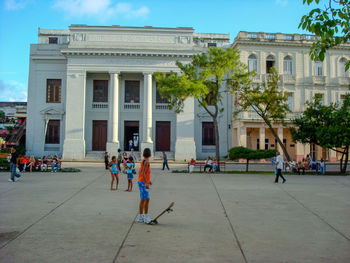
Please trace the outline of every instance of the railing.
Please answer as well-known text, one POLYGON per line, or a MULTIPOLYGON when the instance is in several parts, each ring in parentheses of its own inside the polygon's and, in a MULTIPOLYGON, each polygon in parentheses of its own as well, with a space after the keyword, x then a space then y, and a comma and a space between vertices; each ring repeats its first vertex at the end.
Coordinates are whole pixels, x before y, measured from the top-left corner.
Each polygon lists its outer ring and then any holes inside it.
POLYGON ((169 104, 168 103, 164 103, 162 104, 156 104, 155 106, 156 110, 169 110, 169 104))
POLYGON ((350 85, 350 78, 348 77, 338 77, 338 84, 341 85, 346 86, 350 85))
POLYGON ((326 77, 324 76, 313 76, 312 79, 314 84, 319 85, 325 85, 326 81, 326 77))
POLYGON ((132 110, 136 110, 140 109, 140 103, 124 103, 124 109, 132 110))
POLYGON ((108 109, 108 103, 102 103, 104 102, 97 103, 93 102, 95 103, 92 103, 92 108, 95 109, 108 109))
POLYGON ((282 75, 282 79, 281 77, 283 83, 292 84, 294 84, 296 81, 296 76, 291 74, 286 74, 282 75))

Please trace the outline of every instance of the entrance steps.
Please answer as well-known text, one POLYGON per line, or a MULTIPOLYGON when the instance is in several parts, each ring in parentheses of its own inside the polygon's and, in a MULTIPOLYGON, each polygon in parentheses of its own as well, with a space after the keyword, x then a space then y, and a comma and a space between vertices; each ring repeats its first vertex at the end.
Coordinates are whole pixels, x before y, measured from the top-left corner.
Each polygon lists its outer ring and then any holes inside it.
MULTIPOLYGON (((86 153, 86 155, 84 161, 103 161, 105 151, 90 151, 86 153)), ((161 161, 162 159, 162 152, 155 152, 153 158, 154 161, 161 161)), ((175 156, 175 153, 173 152, 166 152, 167 156, 169 160, 174 160, 175 156)), ((137 159, 137 161, 140 161, 142 159, 141 152, 134 152, 135 155, 137 159)), ((124 151, 129 155, 130 152, 128 151, 124 151)), ((123 150, 122 153, 124 152, 123 150)), ((111 156, 110 157, 111 159, 111 156)))

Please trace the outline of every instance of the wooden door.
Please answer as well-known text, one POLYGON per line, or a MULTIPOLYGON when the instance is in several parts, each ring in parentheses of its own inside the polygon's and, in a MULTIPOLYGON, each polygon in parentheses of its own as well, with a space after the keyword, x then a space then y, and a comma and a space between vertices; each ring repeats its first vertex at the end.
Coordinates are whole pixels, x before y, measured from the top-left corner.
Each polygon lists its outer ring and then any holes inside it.
POLYGON ((92 142, 92 150, 95 151, 104 151, 106 150, 107 134, 107 121, 105 120, 93 120, 92 142))
POLYGON ((171 122, 165 121, 157 121, 156 124, 156 151, 170 151, 171 131, 171 122))

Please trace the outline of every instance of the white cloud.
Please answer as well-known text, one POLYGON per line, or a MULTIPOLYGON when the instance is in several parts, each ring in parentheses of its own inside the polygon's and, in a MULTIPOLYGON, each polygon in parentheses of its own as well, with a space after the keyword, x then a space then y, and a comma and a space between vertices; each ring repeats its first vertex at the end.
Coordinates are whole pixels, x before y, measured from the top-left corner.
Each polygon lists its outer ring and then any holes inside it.
POLYGON ((53 7, 54 8, 64 12, 68 17, 79 17, 77 18, 86 17, 92 17, 102 21, 114 16, 118 16, 123 17, 128 19, 133 18, 145 17, 149 14, 149 10, 145 5, 139 8, 135 8, 129 3, 114 3, 110 0, 55 0, 53 7))
POLYGON ((24 8, 27 5, 28 1, 29 0, 6 0, 4 1, 5 9, 8 10, 16 10, 24 8))
POLYGON ((288 4, 288 0, 277 0, 275 1, 277 5, 284 6, 286 6, 288 4))
POLYGON ((27 89, 26 85, 20 82, 16 81, 6 81, 0 80, 0 101, 27 101, 27 89))

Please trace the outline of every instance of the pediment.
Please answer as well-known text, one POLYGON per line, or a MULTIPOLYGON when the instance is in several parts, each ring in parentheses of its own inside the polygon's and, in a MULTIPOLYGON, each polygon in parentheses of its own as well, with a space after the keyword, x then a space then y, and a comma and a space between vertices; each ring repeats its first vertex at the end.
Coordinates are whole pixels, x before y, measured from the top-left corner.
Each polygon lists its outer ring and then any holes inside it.
POLYGON ((63 110, 50 107, 45 109, 44 109, 39 112, 43 115, 64 115, 65 112, 63 110))

